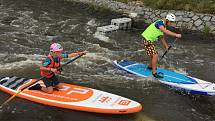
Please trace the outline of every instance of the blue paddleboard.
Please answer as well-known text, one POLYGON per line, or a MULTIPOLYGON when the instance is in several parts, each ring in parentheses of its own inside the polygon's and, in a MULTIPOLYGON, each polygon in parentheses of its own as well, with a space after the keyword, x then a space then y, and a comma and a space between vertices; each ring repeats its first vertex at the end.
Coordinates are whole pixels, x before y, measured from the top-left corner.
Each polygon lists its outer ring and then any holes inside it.
MULTIPOLYGON (((205 81, 192 77, 188 76, 178 73, 174 72, 159 68, 157 68, 157 72, 162 72, 164 77, 158 79, 160 82, 164 84, 174 88, 177 90, 185 91, 186 93, 193 94, 208 95, 215 96, 215 84, 210 82, 205 81)), ((147 65, 135 62, 134 61, 124 60, 119 61, 119 62, 115 60, 113 63, 119 68, 131 73, 142 77, 147 77, 145 78, 152 76, 152 71, 148 69, 147 70, 147 65)))

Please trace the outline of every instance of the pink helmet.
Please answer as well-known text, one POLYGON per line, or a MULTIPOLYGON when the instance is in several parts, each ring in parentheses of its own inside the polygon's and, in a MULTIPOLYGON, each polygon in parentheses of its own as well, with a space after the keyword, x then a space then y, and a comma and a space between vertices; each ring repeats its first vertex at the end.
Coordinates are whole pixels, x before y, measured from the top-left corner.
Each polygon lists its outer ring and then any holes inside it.
POLYGON ((51 43, 50 50, 51 52, 62 51, 63 51, 63 47, 59 44, 57 43, 53 43, 52 45, 51 43))

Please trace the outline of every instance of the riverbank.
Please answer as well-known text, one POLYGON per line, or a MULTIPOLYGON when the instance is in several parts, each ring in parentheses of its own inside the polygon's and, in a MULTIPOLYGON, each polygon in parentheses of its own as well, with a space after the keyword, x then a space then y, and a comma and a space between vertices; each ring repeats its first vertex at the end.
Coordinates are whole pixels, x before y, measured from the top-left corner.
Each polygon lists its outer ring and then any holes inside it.
POLYGON ((195 30, 200 31, 204 33, 209 34, 210 33, 215 34, 215 15, 211 14, 206 14, 196 13, 188 11, 165 10, 158 10, 146 7, 142 5, 137 2, 128 3, 128 4, 112 0, 68 0, 66 1, 71 1, 82 2, 86 3, 103 8, 108 8, 114 11, 126 13, 128 14, 133 13, 137 13, 138 17, 136 18, 137 22, 140 21, 142 22, 143 21, 147 23, 150 23, 160 18, 164 18, 166 15, 166 14, 170 12, 175 14, 177 17, 177 23, 176 21, 175 26, 176 28, 180 28, 183 30, 195 30))

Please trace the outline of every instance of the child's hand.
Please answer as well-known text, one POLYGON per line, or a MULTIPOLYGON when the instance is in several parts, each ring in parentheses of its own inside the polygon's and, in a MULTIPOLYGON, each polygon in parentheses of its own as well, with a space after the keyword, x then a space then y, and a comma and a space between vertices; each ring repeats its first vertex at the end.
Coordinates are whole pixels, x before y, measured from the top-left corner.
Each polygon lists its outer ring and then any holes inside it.
POLYGON ((85 55, 87 53, 84 51, 82 52, 77 52, 78 55, 85 55))
POLYGON ((60 74, 60 70, 59 72, 56 68, 51 68, 50 71, 52 71, 54 73, 60 74))
POLYGON ((178 38, 181 38, 182 35, 180 34, 176 34, 177 39, 178 38))

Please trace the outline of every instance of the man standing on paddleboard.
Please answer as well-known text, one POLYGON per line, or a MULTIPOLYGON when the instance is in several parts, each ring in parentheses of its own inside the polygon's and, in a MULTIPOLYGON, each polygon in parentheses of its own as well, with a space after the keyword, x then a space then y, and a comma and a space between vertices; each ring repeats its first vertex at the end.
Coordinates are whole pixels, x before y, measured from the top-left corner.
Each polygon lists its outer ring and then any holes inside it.
POLYGON ((146 53, 150 58, 150 64, 149 64, 147 69, 153 70, 152 71, 152 75, 156 78, 163 78, 163 75, 161 74, 156 72, 156 67, 158 60, 158 53, 155 47, 154 42, 161 40, 162 43, 167 50, 169 47, 164 37, 164 34, 179 38, 181 38, 181 34, 179 34, 172 32, 165 27, 170 26, 171 26, 173 22, 177 21, 176 20, 176 16, 174 14, 170 13, 168 13, 165 19, 160 19, 151 24, 141 35, 143 36, 144 46, 146 53))
POLYGON ((63 48, 60 44, 56 43, 52 43, 50 47, 50 54, 48 55, 40 68, 41 72, 41 76, 45 77, 44 78, 43 81, 46 87, 43 87, 39 84, 37 84, 29 88, 29 90, 41 90, 47 93, 53 93, 53 89, 55 88, 59 89, 63 87, 62 86, 55 74, 55 73, 58 74, 60 73, 60 70, 57 69, 60 67, 60 63, 63 57, 64 58, 70 58, 75 57, 79 55, 86 54, 85 52, 79 52, 68 54, 62 54, 63 50, 63 48))

